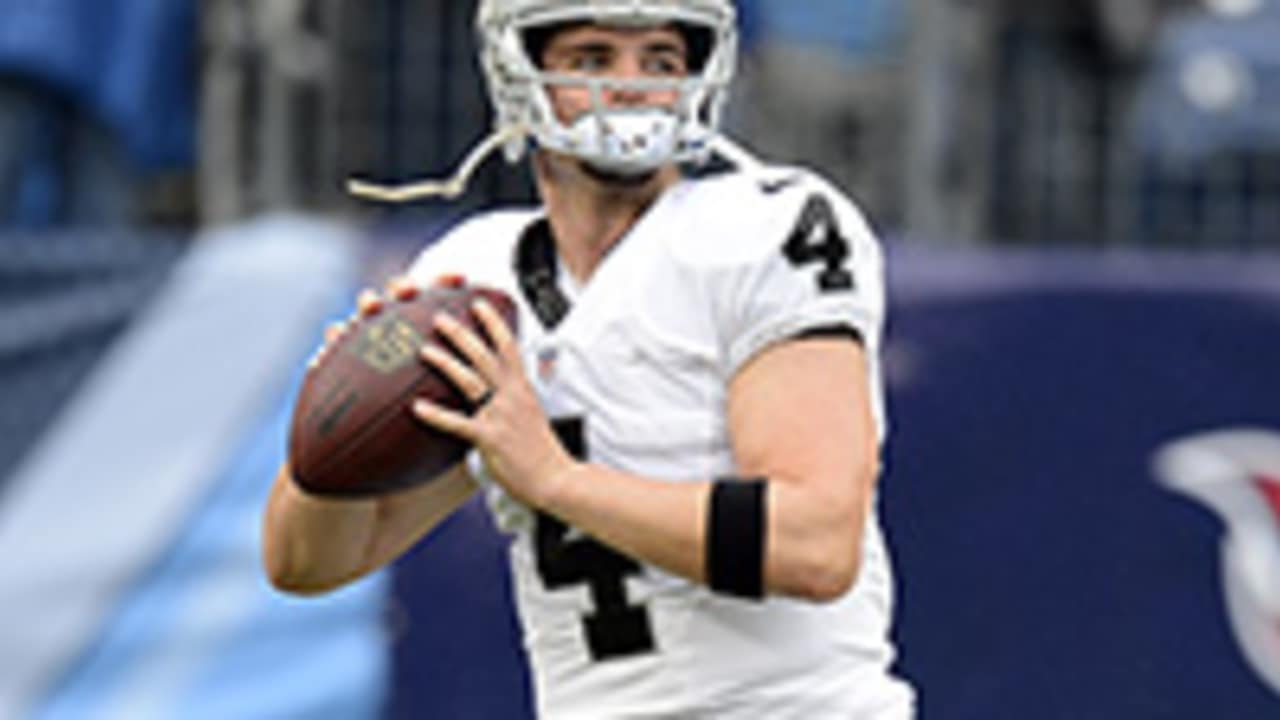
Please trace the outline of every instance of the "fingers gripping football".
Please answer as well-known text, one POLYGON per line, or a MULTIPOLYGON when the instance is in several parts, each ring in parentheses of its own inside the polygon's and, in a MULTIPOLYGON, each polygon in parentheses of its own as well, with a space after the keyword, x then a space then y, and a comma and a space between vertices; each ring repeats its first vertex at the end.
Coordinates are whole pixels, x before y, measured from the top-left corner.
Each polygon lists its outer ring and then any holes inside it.
POLYGON ((483 400, 489 399, 493 391, 488 382, 469 366, 447 351, 432 345, 422 347, 421 354, 423 359, 438 370, 462 392, 464 396, 478 409, 483 400))
POLYGON ((415 407, 428 423, 457 434, 474 443, 479 439, 480 413, 484 411, 493 414, 498 401, 505 401, 510 394, 519 394, 523 371, 522 362, 509 331, 489 304, 481 300, 471 305, 471 311, 479 321, 486 335, 492 339, 492 346, 488 345, 474 332, 450 315, 441 312, 434 320, 434 327, 456 351, 456 355, 433 345, 424 346, 422 358, 443 374, 476 405, 483 403, 484 407, 476 407, 472 416, 450 410, 421 397, 415 407))
MULTIPOLYGON (((475 333, 466 328, 461 322, 449 315, 442 313, 435 318, 435 327, 461 354, 471 366, 484 385, 479 393, 468 395, 474 400, 488 388, 492 388, 496 391, 505 374, 504 363, 511 360, 501 356, 501 350, 497 348, 495 339, 494 351, 475 333)), ((473 304, 471 310, 481 322, 486 334, 494 333, 487 321, 488 315, 483 311, 487 304, 482 301, 473 304)), ((515 357, 515 362, 519 363, 519 358, 515 357)))
POLYGON ((510 329, 506 338, 514 335, 518 318, 513 300, 500 290, 459 283, 432 283, 432 287, 419 289, 395 280, 381 293, 367 292, 361 296, 351 317, 327 331, 326 344, 305 376, 296 401, 288 446, 295 481, 305 491, 320 495, 367 496, 396 491, 430 481, 462 460, 471 446, 465 437, 422 423, 410 409, 411 400, 421 396, 455 412, 470 414, 475 400, 491 389, 500 361, 491 360, 489 377, 472 368, 457 347, 469 347, 473 355, 486 345, 474 341, 488 334, 470 305, 479 296, 489 301, 510 329), (458 362, 450 376, 418 358, 422 345, 434 345, 458 362), (435 320, 446 312, 472 330, 472 337, 454 341, 437 329, 435 320))
POLYGON ((414 412, 423 423, 467 440, 477 448, 494 478, 520 500, 537 506, 550 483, 575 464, 556 437, 526 376, 517 343, 506 323, 490 304, 482 300, 473 304, 472 309, 485 333, 492 342, 492 347, 457 320, 446 315, 437 318, 435 327, 460 354, 462 360, 430 347, 423 350, 423 359, 442 373, 474 402, 483 401, 471 414, 449 409, 423 398, 414 403, 414 412))
POLYGON ((330 348, 344 336, 353 324, 361 319, 375 316, 385 308, 387 298, 400 302, 412 301, 420 292, 418 286, 406 276, 394 276, 385 283, 385 295, 371 288, 363 289, 357 297, 355 311, 347 319, 330 323, 324 330, 323 343, 316 351, 308 363, 308 367, 314 367, 321 361, 330 348))

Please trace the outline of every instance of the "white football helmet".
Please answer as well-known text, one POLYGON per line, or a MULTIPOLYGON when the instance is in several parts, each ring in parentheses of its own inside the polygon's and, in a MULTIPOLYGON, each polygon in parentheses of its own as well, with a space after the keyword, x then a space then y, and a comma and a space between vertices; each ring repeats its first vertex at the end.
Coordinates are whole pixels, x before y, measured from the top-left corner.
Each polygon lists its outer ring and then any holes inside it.
MULTIPOLYGON (((650 171, 665 163, 699 160, 709 152, 709 142, 717 129, 736 61, 736 14, 730 0, 481 0, 477 21, 482 64, 497 117, 498 130, 514 126, 525 126, 540 146, 573 155, 603 169, 626 174, 650 171), (693 57, 691 78, 677 80, 620 81, 603 77, 587 78, 543 72, 530 54, 529 31, 577 22, 627 26, 681 25, 702 34, 706 41, 701 49, 703 57, 693 57), (638 87, 678 90, 679 99, 675 108, 611 110, 603 105, 604 88, 638 87), (591 89, 594 104, 591 112, 567 126, 559 121, 552 109, 547 88, 554 85, 582 85, 591 89)), ((513 140, 506 147, 509 160, 520 158, 528 143, 513 140)))
POLYGON ((737 19, 732 0, 480 0, 476 21, 482 67, 496 115, 494 133, 471 153, 451 181, 423 183, 392 189, 355 181, 349 185, 353 193, 382 200, 397 201, 440 195, 451 197, 461 194, 469 177, 488 153, 502 145, 509 163, 518 161, 533 144, 580 158, 597 169, 624 175, 643 174, 670 162, 700 162, 721 145, 718 129, 737 57, 737 19), (571 23, 595 23, 612 26, 678 26, 698 40, 691 49, 691 74, 688 78, 627 80, 543 72, 530 51, 530 34, 571 23), (608 108, 604 101, 604 90, 629 88, 675 90, 678 98, 674 107, 608 108), (560 122, 552 109, 548 86, 585 86, 591 91, 592 109, 568 125, 560 122))

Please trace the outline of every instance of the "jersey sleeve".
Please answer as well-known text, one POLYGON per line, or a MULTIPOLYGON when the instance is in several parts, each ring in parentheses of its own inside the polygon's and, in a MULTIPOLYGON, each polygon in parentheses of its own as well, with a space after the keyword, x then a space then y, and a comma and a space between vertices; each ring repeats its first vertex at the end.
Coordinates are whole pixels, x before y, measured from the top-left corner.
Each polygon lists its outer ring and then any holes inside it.
POLYGON ((468 240, 476 234, 479 224, 479 220, 473 219, 463 222, 423 248, 409 266, 406 272, 407 278, 422 288, 430 287, 441 275, 466 275, 471 268, 469 260, 464 253, 468 240))
POLYGON ((716 320, 731 376, 761 350, 776 343, 820 331, 853 331, 871 354, 879 351, 885 306, 882 252, 863 216, 848 199, 825 183, 812 181, 787 190, 784 197, 772 199, 739 234, 746 247, 736 261, 721 269, 727 274, 716 282, 716 320))

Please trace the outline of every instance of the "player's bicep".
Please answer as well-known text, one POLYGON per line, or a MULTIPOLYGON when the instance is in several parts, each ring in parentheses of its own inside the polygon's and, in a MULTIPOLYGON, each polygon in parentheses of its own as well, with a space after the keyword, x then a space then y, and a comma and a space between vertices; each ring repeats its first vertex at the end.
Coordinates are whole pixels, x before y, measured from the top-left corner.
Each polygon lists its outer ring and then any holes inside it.
POLYGON ((786 482, 812 485, 815 490, 842 501, 860 501, 861 490, 853 480, 868 474, 875 467, 877 440, 866 352, 854 337, 830 334, 777 343, 754 356, 735 375, 729 387, 729 419, 731 440, 737 469, 745 475, 758 475, 786 482))
POLYGON ((730 384, 729 405, 730 434, 738 473, 747 477, 762 477, 768 480, 764 580, 768 592, 824 601, 842 596, 857 579, 862 554, 861 546, 878 469, 877 441, 863 346, 849 339, 825 338, 778 343, 757 355, 743 367, 730 384))

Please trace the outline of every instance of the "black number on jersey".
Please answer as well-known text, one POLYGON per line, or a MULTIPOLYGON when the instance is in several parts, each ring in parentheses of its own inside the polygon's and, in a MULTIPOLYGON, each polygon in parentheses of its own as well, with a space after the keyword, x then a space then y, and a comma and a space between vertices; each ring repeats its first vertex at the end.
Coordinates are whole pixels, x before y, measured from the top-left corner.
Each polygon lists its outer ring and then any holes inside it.
POLYGON ((785 255, 792 264, 799 267, 820 262, 822 268, 816 279, 821 292, 849 291, 854 288, 853 276, 845 266, 851 252, 850 244, 842 234, 833 209, 827 198, 819 194, 813 194, 807 200, 796 228, 792 232, 783 249, 785 255))
MULTIPOLYGON (((592 659, 598 661, 651 652, 655 647, 647 610, 643 605, 629 605, 624 581, 625 577, 639 574, 642 570, 636 561, 588 538, 569 539, 569 526, 552 516, 539 512, 536 519, 534 542, 538 574, 549 591, 584 583, 589 585, 594 611, 583 618, 585 636, 592 659)), ((582 417, 552 421, 555 431, 571 454, 580 459, 586 459, 585 436, 582 417)))

